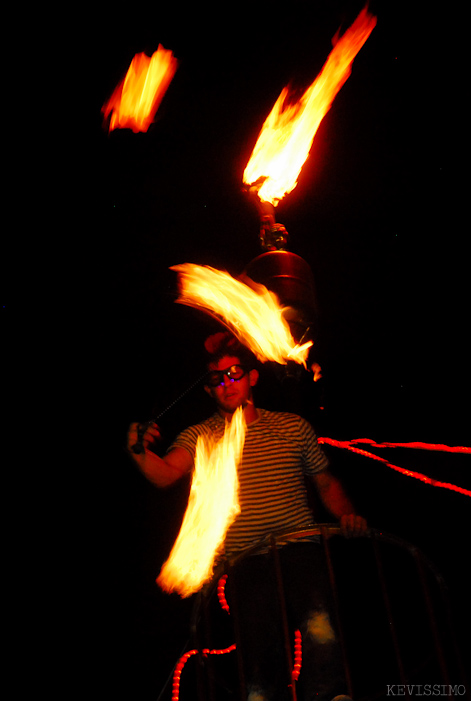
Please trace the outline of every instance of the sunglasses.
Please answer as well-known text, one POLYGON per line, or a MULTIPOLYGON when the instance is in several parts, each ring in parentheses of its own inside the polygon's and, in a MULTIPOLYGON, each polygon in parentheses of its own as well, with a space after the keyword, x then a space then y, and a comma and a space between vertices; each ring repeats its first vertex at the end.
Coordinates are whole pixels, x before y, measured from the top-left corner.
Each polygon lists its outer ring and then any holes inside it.
POLYGON ((206 378, 206 385, 212 387, 216 387, 224 383, 224 376, 227 376, 231 382, 237 381, 243 378, 247 373, 247 369, 241 365, 233 365, 224 370, 212 371, 209 372, 206 378))

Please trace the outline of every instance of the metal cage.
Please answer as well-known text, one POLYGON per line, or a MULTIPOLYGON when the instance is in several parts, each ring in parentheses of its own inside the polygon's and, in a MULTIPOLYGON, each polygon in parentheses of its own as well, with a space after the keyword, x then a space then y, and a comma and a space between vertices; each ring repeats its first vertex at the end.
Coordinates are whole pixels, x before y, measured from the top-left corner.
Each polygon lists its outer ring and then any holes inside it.
MULTIPOLYGON (((231 570, 241 557, 246 558, 269 546, 277 575, 277 583, 283 610, 283 580, 278 561, 278 548, 280 541, 296 541, 317 536, 322 546, 333 598, 349 694, 356 701, 371 701, 396 695, 408 697, 419 695, 459 696, 467 699, 466 675, 454 629, 447 587, 436 567, 418 548, 397 537, 372 529, 362 538, 344 538, 338 525, 324 524, 308 530, 280 534, 267 539, 246 551, 235 560, 225 562, 213 579, 196 597, 191 625, 195 649, 193 671, 185 672, 193 684, 192 699, 196 684, 199 701, 246 700, 243 663, 237 647, 237 611, 221 612, 216 594, 227 577, 230 583, 231 570), (230 651, 231 655, 221 656, 213 653, 230 651)), ((289 629, 287 611, 282 610, 287 666, 293 668, 293 637, 289 629)), ((291 699, 297 701, 295 681, 290 687, 291 699)))

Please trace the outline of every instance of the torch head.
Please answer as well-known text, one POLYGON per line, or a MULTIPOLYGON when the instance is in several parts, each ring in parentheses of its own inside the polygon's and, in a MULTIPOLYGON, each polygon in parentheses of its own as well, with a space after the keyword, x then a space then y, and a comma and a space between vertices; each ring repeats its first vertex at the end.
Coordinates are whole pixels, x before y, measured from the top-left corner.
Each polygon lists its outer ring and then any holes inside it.
POLYGON ((259 199, 258 191, 265 178, 261 178, 246 190, 250 199, 255 205, 259 214, 260 224, 260 231, 259 238, 262 251, 287 250, 289 235, 283 224, 276 223, 275 214, 275 208, 273 204, 269 202, 259 199))
POLYGON ((283 224, 276 223, 272 225, 265 223, 262 219, 260 231, 260 243, 263 251, 282 251, 287 249, 288 240, 289 236, 287 231, 283 224))

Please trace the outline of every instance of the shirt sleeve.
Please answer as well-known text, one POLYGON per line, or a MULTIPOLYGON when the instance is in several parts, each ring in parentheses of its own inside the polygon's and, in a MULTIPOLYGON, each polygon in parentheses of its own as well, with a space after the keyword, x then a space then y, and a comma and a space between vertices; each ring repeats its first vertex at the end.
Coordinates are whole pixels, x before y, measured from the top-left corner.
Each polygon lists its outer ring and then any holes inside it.
POLYGON ((196 426, 191 426, 186 429, 179 434, 175 439, 168 449, 167 453, 171 452, 173 449, 178 447, 186 449, 194 459, 196 450, 196 446, 197 440, 199 433, 196 426))
POLYGON ((193 459, 195 458, 197 441, 200 436, 206 436, 209 440, 213 434, 210 426, 205 423, 201 423, 189 427, 182 431, 175 439, 166 452, 169 453, 173 448, 180 447, 185 449, 189 452, 193 459))
POLYGON ((311 425, 305 419, 300 419, 300 429, 302 440, 302 447, 303 471, 307 476, 311 476, 328 468, 329 462, 327 457, 319 445, 317 437, 311 425))

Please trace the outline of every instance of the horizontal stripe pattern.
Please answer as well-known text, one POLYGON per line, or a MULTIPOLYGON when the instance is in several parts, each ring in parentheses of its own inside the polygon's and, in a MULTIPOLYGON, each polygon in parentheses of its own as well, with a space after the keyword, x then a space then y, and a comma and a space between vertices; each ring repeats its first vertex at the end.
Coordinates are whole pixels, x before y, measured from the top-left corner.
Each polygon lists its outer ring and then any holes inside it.
MULTIPOLYGON (((240 513, 226 535, 225 555, 229 557, 269 535, 288 529, 304 529, 314 526, 313 515, 308 504, 304 477, 312 476, 328 466, 327 458, 318 445, 317 438, 310 424, 298 415, 258 409, 259 418, 247 426, 243 455, 238 469, 240 513)), ((220 440, 224 431, 224 421, 217 413, 207 420, 183 431, 169 448, 184 447, 194 456, 198 435, 207 435, 220 440)))

